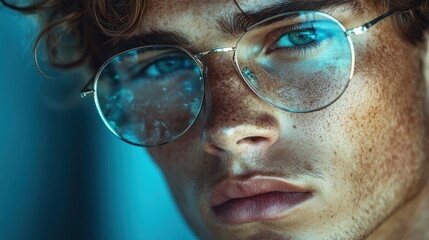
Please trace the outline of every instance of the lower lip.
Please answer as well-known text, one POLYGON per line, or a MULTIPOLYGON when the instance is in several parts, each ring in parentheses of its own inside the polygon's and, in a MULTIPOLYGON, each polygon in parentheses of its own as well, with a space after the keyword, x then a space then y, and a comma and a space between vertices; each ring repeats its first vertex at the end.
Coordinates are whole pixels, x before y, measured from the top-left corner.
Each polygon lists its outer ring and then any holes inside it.
POLYGON ((221 221, 228 224, 242 224, 259 221, 274 220, 285 217, 290 211, 293 208, 311 197, 311 193, 307 192, 271 192, 244 198, 234 199, 212 208, 213 211, 216 217, 221 221))

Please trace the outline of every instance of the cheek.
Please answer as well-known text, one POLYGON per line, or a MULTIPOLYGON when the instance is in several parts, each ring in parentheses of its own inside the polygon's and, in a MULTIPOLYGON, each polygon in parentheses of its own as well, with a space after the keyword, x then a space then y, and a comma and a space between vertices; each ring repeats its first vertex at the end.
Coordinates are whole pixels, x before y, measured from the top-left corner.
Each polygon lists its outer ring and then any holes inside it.
MULTIPOLYGON (((211 155, 205 153, 203 149, 200 137, 202 126, 202 119, 200 114, 200 116, 191 128, 182 136, 173 142, 168 144, 153 148, 148 148, 148 151, 156 163, 162 171, 174 194, 184 200, 185 196, 181 196, 185 189, 200 188, 197 185, 213 171, 218 171, 220 161, 216 159, 211 155)), ((192 196, 188 194, 187 198, 192 196)))
POLYGON ((147 149, 157 164, 164 173, 167 178, 176 176, 178 177, 193 174, 206 163, 200 159, 203 153, 199 139, 200 132, 198 131, 201 120, 199 118, 190 129, 182 136, 173 142, 162 146, 147 149))
POLYGON ((372 39, 361 39, 368 42, 372 45, 356 44, 357 50, 355 76, 351 81, 346 100, 352 100, 347 102, 347 113, 344 121, 346 139, 352 146, 353 170, 350 174, 357 190, 361 191, 360 197, 363 198, 368 193, 383 191, 387 195, 392 195, 387 199, 401 199, 415 191, 415 187, 421 181, 424 161, 425 161, 424 140, 426 136, 424 94, 425 87, 418 55, 416 49, 399 39, 398 34, 389 27, 385 25, 383 34, 374 30, 372 39))
POLYGON ((198 177, 201 172, 205 172, 205 162, 201 157, 201 153, 197 139, 198 133, 194 132, 195 127, 193 127, 180 138, 169 144, 153 148, 148 148, 148 151, 162 172, 170 188, 171 192, 182 211, 190 214, 195 210, 194 201, 189 201, 189 199, 193 199, 195 194, 194 190, 198 177))

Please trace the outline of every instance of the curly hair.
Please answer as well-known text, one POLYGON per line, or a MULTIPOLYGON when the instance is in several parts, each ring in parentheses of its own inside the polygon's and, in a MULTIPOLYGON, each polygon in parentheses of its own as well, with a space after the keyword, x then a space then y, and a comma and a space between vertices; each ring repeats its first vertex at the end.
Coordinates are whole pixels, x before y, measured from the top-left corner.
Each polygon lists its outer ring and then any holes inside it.
POLYGON ((33 49, 35 62, 39 70, 37 59, 37 48, 44 39, 49 62, 50 65, 59 68, 67 69, 79 66, 85 63, 89 63, 91 68, 95 69, 99 67, 109 55, 102 49, 106 49, 107 45, 114 45, 115 41, 129 37, 136 31, 142 20, 145 4, 144 0, 115 1, 103 0, 92 1, 78 0, 47 0, 27 6, 18 6, 10 3, 5 0, 0 0, 7 7, 25 14, 37 14, 42 28, 36 39, 33 49), (63 51, 73 52, 74 57, 71 59, 63 59, 63 51))
MULTIPOLYGON (((40 18, 42 29, 37 38, 34 47, 34 54, 37 67, 37 49, 42 40, 45 41, 49 62, 52 66, 66 69, 88 63, 92 69, 96 69, 113 53, 103 49, 114 49, 115 44, 122 39, 130 38, 138 29, 144 15, 146 0, 92 0, 88 1, 82 0, 47 0, 39 1, 27 6, 18 6, 10 3, 5 0, 0 0, 5 6, 26 14, 38 14, 40 18), (72 51, 76 57, 65 59, 61 57, 64 51, 72 51)), ((399 12, 395 16, 395 20, 404 37, 413 44, 420 44, 425 38, 425 33, 429 28, 429 0, 383 0, 390 11, 399 12)))

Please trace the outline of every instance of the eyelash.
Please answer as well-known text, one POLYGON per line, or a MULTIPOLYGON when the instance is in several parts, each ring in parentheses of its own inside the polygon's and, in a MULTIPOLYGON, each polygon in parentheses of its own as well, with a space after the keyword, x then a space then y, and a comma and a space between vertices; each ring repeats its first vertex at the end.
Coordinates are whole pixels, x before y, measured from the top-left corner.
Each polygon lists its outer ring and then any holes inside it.
POLYGON ((315 25, 314 21, 306 24, 306 26, 301 25, 303 24, 289 26, 286 28, 279 31, 282 31, 276 34, 277 36, 275 41, 267 48, 267 49, 266 53, 269 54, 276 51, 291 51, 287 53, 290 54, 304 55, 306 54, 310 51, 316 51, 324 44, 324 40, 329 37, 327 37, 321 41, 320 40, 316 40, 308 44, 300 46, 297 46, 285 48, 276 48, 275 45, 277 43, 284 37, 291 33, 296 32, 309 30, 313 30, 316 31, 315 25))
MULTIPOLYGON (((171 55, 167 56, 163 56, 153 60, 152 61, 148 63, 143 66, 139 67, 139 68, 133 76, 134 79, 137 76, 142 74, 144 75, 148 74, 146 72, 149 68, 153 66, 160 61, 169 59, 178 58, 176 59, 183 58, 183 57, 179 55, 171 55)), ((157 76, 157 77, 161 77, 159 76, 157 76)), ((161 76, 162 77, 162 74, 161 76)))

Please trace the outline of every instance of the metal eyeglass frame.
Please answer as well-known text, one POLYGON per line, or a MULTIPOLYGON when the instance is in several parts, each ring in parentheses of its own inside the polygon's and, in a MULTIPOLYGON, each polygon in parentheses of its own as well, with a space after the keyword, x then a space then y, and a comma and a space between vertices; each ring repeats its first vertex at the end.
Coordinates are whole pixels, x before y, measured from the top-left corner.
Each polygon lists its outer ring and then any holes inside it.
MULTIPOLYGON (((269 104, 289 112, 295 112, 290 110, 279 107, 268 101, 262 96, 254 90, 252 86, 248 83, 243 73, 239 68, 236 57, 236 48, 240 40, 247 32, 247 31, 241 35, 234 47, 228 47, 218 48, 194 54, 190 53, 188 50, 175 46, 171 46, 182 50, 192 57, 199 67, 202 74, 201 79, 206 80, 206 67, 200 58, 213 53, 225 53, 232 52, 234 53, 233 60, 236 67, 242 78, 255 94, 269 104)), ((94 96, 95 103, 98 111, 103 121, 112 133, 122 140, 133 145, 147 147, 154 147, 151 145, 145 145, 132 142, 122 137, 112 129, 106 121, 102 112, 98 104, 96 90, 99 77, 107 64, 114 58, 133 49, 129 49, 118 54, 110 58, 101 66, 97 72, 86 85, 85 85, 80 94, 82 99, 89 96, 94 96), (93 82, 94 84, 94 88, 88 88, 93 82)), ((391 10, 385 13, 364 24, 354 28, 348 29, 345 28, 342 23, 330 15, 322 12, 317 12, 326 15, 337 23, 343 30, 345 35, 348 39, 351 48, 352 60, 351 71, 349 81, 352 77, 354 71, 355 53, 350 36, 353 35, 360 35, 368 31, 368 29, 384 19, 394 14, 391 10)), ((181 133, 174 138, 167 142, 164 142, 154 146, 164 145, 175 140, 185 133, 193 124, 197 118, 204 103, 204 89, 203 92, 203 96, 201 106, 199 111, 193 122, 181 133)), ((302 113, 318 111, 327 107, 334 103, 343 93, 347 87, 345 87, 343 92, 329 104, 320 108, 307 111, 296 111, 296 113, 302 113)), ((283 13, 264 20, 255 24, 251 28, 256 25, 278 17, 287 13, 283 13)), ((153 45, 145 47, 153 47, 157 46, 162 47, 167 47, 167 45, 153 45)), ((307 11, 299 11, 295 13, 306 12, 307 11)), ((137 49, 146 46, 142 46, 134 49, 137 49)), ((293 15, 294 12, 288 13, 293 15)), ((310 11, 314 13, 318 11, 310 11)))
MULTIPOLYGON (((366 32, 373 26, 377 24, 377 23, 394 14, 392 10, 385 13, 364 24, 354 28, 349 29, 344 32, 347 37, 353 35, 360 35, 366 32)), ((220 53, 235 52, 236 47, 225 47, 221 48, 218 48, 198 53, 193 55, 193 59, 199 60, 198 63, 201 64, 200 58, 204 56, 213 53, 220 53)), ((89 88, 90 85, 98 80, 96 77, 102 68, 102 66, 97 72, 91 79, 83 88, 80 93, 82 99, 88 96, 95 96, 95 88, 89 88)), ((130 51, 128 50, 115 55, 113 58, 125 52, 130 51)), ((343 26, 338 20, 336 21, 341 25, 339 26, 343 26)), ((280 15, 273 16, 272 18, 278 17, 280 15)), ((331 15, 324 13, 334 19, 331 15)), ((247 33, 243 33, 240 37, 247 33)), ((105 62, 110 61, 111 57, 110 59, 105 62)), ((164 45, 159 45, 162 46, 164 45)))

